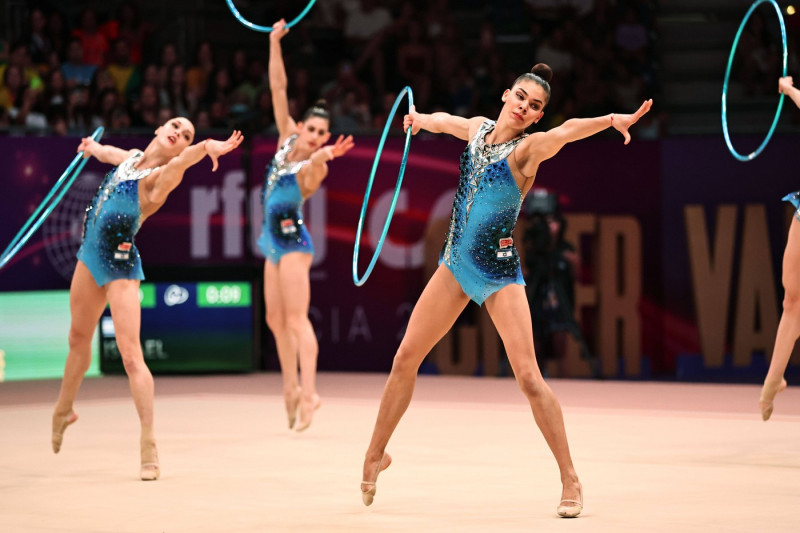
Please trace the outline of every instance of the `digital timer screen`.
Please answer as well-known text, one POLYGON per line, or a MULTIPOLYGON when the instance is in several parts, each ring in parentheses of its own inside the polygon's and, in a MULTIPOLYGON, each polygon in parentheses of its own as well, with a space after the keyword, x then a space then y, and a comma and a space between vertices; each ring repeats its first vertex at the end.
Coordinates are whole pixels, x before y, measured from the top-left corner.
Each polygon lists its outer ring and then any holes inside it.
MULTIPOLYGON (((140 289, 141 317, 141 343, 146 362, 153 373, 240 372, 254 370, 253 290, 251 283, 235 281, 193 281, 164 283, 142 283, 140 289)), ((116 343, 115 330, 110 310, 106 309, 100 321, 100 338, 101 370, 105 373, 123 373, 124 369, 116 343)))

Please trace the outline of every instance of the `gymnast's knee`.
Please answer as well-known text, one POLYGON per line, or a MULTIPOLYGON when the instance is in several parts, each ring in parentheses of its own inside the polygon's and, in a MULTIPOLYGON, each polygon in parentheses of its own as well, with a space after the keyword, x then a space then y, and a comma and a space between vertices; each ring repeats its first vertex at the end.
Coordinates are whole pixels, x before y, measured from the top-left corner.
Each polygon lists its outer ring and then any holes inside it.
POLYGON ((266 322, 268 327, 273 334, 278 334, 284 332, 286 329, 286 320, 283 313, 278 311, 271 311, 267 310, 266 317, 266 322))
POLYGON ((405 376, 414 376, 416 375, 422 360, 417 354, 401 345, 394 358, 392 368, 392 373, 396 375, 405 376))
POLYGON ((800 287, 795 286, 795 284, 789 285, 785 284, 785 293, 782 305, 784 313, 791 313, 800 312, 800 287))
POLYGON ((519 372, 516 378, 518 386, 525 396, 531 399, 540 397, 546 393, 547 389, 547 385, 539 372, 532 370, 528 371, 519 372))

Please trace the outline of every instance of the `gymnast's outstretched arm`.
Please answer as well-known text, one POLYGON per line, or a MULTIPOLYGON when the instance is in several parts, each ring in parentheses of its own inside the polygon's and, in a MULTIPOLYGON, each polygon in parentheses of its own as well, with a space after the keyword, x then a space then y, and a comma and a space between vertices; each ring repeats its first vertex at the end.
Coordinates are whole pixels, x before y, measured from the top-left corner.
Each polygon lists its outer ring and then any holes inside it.
POLYGON ((125 150, 109 145, 103 145, 97 142, 91 137, 84 137, 75 152, 83 152, 83 158, 86 159, 93 156, 101 162, 117 166, 131 156, 133 150, 125 150))
POLYGON ((411 106, 411 110, 404 118, 404 133, 410 126, 412 129, 412 134, 415 135, 422 129, 434 133, 447 133, 463 140, 470 140, 470 130, 475 130, 487 119, 484 117, 474 117, 469 119, 442 112, 437 112, 430 114, 424 114, 416 112, 415 106, 411 106))
POLYGON ((152 190, 148 195, 149 200, 157 204, 164 203, 169 193, 179 185, 186 170, 201 160, 207 155, 211 158, 213 165, 212 171, 216 171, 218 164, 218 158, 239 146, 243 139, 243 134, 236 129, 227 140, 223 141, 208 139, 186 148, 180 154, 169 161, 161 170, 152 190))
POLYGON ((567 143, 572 142, 589 137, 612 126, 624 136, 624 143, 628 144, 630 140, 629 128, 652 107, 652 99, 645 101, 634 114, 613 114, 591 118, 576 118, 567 120, 561 125, 546 132, 538 132, 529 136, 518 149, 529 154, 537 166, 541 162, 554 156, 567 143))

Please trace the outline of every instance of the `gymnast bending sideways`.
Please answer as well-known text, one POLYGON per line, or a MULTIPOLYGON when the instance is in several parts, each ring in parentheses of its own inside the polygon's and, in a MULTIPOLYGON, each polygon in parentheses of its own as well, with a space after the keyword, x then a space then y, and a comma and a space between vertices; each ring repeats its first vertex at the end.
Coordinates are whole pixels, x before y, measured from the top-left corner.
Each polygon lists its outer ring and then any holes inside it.
POLYGON ((192 145, 195 134, 194 125, 188 119, 175 117, 157 128, 154 137, 143 151, 137 149, 127 150, 100 144, 90 137, 83 138, 77 150, 86 158, 93 156, 100 161, 115 166, 106 175, 85 214, 82 242, 70 288, 71 324, 69 334, 69 350, 59 395, 52 417, 52 447, 55 454, 61 450, 65 429, 78 420, 74 402, 91 358, 91 339, 107 303, 110 307, 117 343, 141 425, 140 446, 141 461, 140 476, 141 480, 157 480, 160 472, 154 428, 154 380, 144 360, 140 342, 140 311, 139 286, 144 277, 140 256, 134 242, 134 237, 145 220, 159 210, 170 194, 181 182, 187 169, 209 156, 216 171, 219 157, 237 148, 243 140, 242 134, 237 130, 225 141, 207 139, 192 145))
POLYGON ((395 357, 382 397, 372 437, 365 456, 361 489, 364 505, 371 505, 375 496, 378 474, 389 466, 392 460, 386 449, 389 440, 411 401, 418 369, 425 356, 447 332, 470 300, 485 306, 502 340, 518 384, 530 404, 534 419, 553 454, 560 470, 562 490, 557 512, 561 517, 577 517, 583 509, 582 487, 572 462, 560 404, 539 371, 535 356, 531 319, 518 254, 513 242, 512 234, 523 199, 531 187, 539 165, 559 152, 567 143, 586 138, 609 128, 617 129, 624 137, 626 145, 630 140, 629 128, 650 109, 653 100, 646 100, 634 114, 613 114, 592 118, 571 119, 548 131, 526 134, 525 130, 542 119, 550 96, 551 68, 541 63, 516 79, 512 87, 502 94, 503 106, 496 121, 482 117, 464 118, 444 113, 422 114, 413 109, 404 117, 404 128, 415 134, 423 129, 433 133, 446 133, 468 142, 460 160, 460 177, 449 226, 436 270, 419 297, 395 357))

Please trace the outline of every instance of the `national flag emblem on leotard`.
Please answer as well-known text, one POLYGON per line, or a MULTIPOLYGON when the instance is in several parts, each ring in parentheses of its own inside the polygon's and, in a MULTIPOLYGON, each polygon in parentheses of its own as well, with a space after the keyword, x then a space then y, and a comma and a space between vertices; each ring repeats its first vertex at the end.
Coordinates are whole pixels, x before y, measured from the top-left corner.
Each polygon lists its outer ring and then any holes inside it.
POLYGON ((120 260, 127 261, 130 255, 130 251, 132 248, 132 242, 123 242, 118 245, 116 250, 114 254, 114 260, 120 260))
POLYGON ((501 238, 499 241, 498 251, 497 254, 497 258, 502 259, 509 258, 513 256, 513 238, 509 237, 505 238, 501 238))
POLYGON ((297 230, 294 221, 291 219, 285 219, 281 221, 281 232, 284 234, 288 234, 295 233, 297 230))

